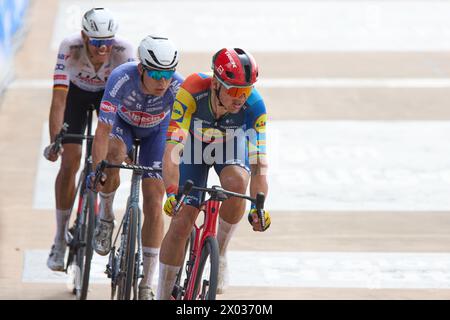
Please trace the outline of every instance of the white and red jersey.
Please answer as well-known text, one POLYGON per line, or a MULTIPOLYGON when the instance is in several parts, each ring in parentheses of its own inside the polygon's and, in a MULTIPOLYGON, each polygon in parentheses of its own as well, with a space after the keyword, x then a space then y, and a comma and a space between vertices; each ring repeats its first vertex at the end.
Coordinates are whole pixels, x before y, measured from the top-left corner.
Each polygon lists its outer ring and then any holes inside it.
POLYGON ((98 92, 104 89, 108 78, 114 68, 126 62, 135 60, 135 53, 132 45, 128 42, 122 39, 115 37, 115 41, 113 45, 109 59, 96 72, 94 67, 88 58, 87 51, 80 33, 78 33, 65 38, 62 42, 59 49, 54 75, 54 88, 68 89, 70 82, 83 90, 91 92, 98 92))

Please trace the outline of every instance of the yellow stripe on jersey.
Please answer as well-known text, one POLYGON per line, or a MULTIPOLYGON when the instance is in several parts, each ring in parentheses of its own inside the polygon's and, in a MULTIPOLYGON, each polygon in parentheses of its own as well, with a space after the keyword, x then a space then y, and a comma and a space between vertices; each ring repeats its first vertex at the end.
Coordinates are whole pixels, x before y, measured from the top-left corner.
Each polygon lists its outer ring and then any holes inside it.
POLYGON ((171 119, 167 133, 166 141, 173 143, 183 143, 183 145, 188 137, 192 114, 196 111, 196 102, 192 95, 187 90, 182 87, 180 87, 175 100, 172 111, 171 119))
POLYGON ((259 133, 265 133, 266 129, 267 115, 265 112, 264 114, 260 115, 255 122, 254 127, 255 130, 259 133))

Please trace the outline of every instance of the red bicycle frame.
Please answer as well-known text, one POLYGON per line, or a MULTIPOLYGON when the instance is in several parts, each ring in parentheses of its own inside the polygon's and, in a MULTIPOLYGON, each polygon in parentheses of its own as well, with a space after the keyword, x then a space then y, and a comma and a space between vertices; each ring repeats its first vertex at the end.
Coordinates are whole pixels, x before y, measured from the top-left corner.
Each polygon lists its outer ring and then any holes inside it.
MULTIPOLYGON (((82 204, 83 196, 80 192, 78 199, 77 216, 81 215, 82 211, 82 204)), ((96 199, 96 203, 95 201, 94 207, 95 215, 98 216, 99 212, 99 203, 97 197, 95 197, 96 199)))
POLYGON ((189 260, 195 261, 191 271, 189 280, 186 292, 183 298, 185 300, 192 300, 197 297, 193 297, 194 293, 195 280, 197 275, 200 261, 199 257, 200 257, 202 248, 206 238, 211 237, 216 237, 216 227, 218 215, 221 204, 221 202, 217 200, 210 200, 205 201, 205 210, 203 210, 205 218, 204 222, 201 226, 197 226, 194 222, 195 234, 195 238, 194 242, 193 249, 190 254, 189 260))
MULTIPOLYGON (((248 200, 255 204, 260 221, 264 221, 263 216, 263 210, 265 198, 264 194, 260 192, 253 198, 244 194, 240 194, 222 189, 219 185, 208 188, 194 186, 192 180, 187 180, 184 185, 183 190, 177 204, 173 210, 178 213, 185 199, 192 189, 209 193, 211 197, 201 204, 200 211, 203 211, 205 219, 202 225, 198 226, 194 222, 195 235, 193 241, 190 239, 191 246, 188 259, 186 263, 186 271, 187 279, 182 287, 178 284, 181 278, 181 269, 177 276, 177 283, 174 287, 173 297, 176 299, 191 300, 197 299, 199 293, 194 291, 196 284, 200 285, 197 278, 199 271, 200 263, 204 263, 201 258, 203 248, 207 248, 211 252, 206 252, 206 257, 211 254, 211 266, 213 269, 211 275, 217 276, 218 251, 216 236, 216 230, 217 220, 222 201, 226 200, 230 197, 236 197, 248 200), (212 244, 211 243, 210 238, 212 238, 212 244), (214 250, 210 247, 213 246, 214 250)), ((215 290, 216 283, 214 281, 213 289, 215 290)), ((202 291, 206 288, 202 287, 202 291)), ((213 297, 215 299, 215 292, 213 297)))

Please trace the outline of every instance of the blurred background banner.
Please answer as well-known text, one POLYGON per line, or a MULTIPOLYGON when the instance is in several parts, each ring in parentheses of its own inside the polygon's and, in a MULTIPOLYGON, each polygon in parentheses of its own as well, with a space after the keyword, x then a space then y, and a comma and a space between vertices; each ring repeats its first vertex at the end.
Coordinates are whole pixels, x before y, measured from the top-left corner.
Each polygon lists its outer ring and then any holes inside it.
POLYGON ((16 35, 23 24, 26 10, 29 4, 29 0, 0 0, 0 93, 2 92, 6 85, 12 74, 12 61, 16 40, 17 42, 16 35))

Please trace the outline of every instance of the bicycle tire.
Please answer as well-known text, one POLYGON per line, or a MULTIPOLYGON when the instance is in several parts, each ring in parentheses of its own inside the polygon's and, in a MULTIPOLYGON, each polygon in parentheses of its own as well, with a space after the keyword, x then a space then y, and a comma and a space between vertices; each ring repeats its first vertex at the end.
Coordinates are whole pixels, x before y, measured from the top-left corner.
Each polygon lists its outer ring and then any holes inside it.
POLYGON ((86 233, 84 238, 85 240, 84 263, 80 300, 86 300, 88 294, 90 274, 91 265, 93 253, 93 248, 92 244, 95 226, 95 206, 96 198, 94 192, 87 190, 87 200, 88 202, 87 207, 87 211, 86 222, 87 228, 85 229, 86 233))
POLYGON ((128 213, 128 221, 126 234, 127 236, 125 250, 124 254, 125 256, 121 264, 121 270, 119 271, 123 277, 119 283, 119 294, 118 296, 119 300, 130 300, 131 296, 131 290, 133 286, 133 282, 135 269, 135 261, 137 229, 137 224, 138 210, 134 207, 130 207, 128 213))
POLYGON ((174 287, 172 293, 172 297, 176 300, 181 300, 182 298, 182 292, 186 290, 187 289, 184 284, 180 285, 182 277, 183 272, 185 269, 187 273, 186 276, 187 280, 190 276, 190 272, 187 271, 187 264, 191 262, 190 257, 191 252, 194 245, 196 230, 193 228, 188 239, 186 240, 185 251, 182 264, 180 270, 178 271, 174 287), (186 254, 188 254, 188 258, 186 260, 186 254))
MULTIPOLYGON (((136 241, 137 247, 135 251, 134 260, 133 285, 132 287, 133 291, 133 296, 135 300, 138 299, 138 288, 139 280, 145 275, 141 274, 140 268, 142 264, 143 267, 142 238, 142 232, 139 240, 139 229, 143 230, 142 229, 142 223, 143 222, 139 221, 141 216, 142 216, 142 213, 139 207, 137 207, 136 223, 137 227, 137 234, 136 241), (140 252, 141 257, 139 257, 139 253, 138 252, 141 247, 141 254, 140 252)), ((143 269, 142 272, 143 274, 143 269)))
POLYGON ((213 237, 207 237, 204 242, 201 252, 200 260, 196 277, 194 285, 193 295, 193 299, 197 300, 197 298, 200 300, 216 300, 216 293, 218 282, 219 254, 219 249, 217 239, 213 237), (206 261, 209 257, 210 274, 207 280, 202 281, 203 274, 205 270, 206 261), (203 291, 206 290, 205 284, 208 286, 208 292, 203 291), (202 292, 205 296, 201 296, 202 292), (198 293, 200 290, 200 295, 198 293))
MULTIPOLYGON (((69 253, 65 264, 66 266, 66 272, 70 271, 73 278, 73 284, 72 293, 75 295, 79 294, 79 290, 77 289, 77 285, 80 281, 78 279, 80 273, 78 265, 78 258, 77 254, 78 248, 74 248, 74 243, 76 243, 79 236, 78 219, 78 208, 75 207, 73 202, 70 212, 70 216, 76 216, 73 226, 69 228, 71 235, 70 239, 66 237, 66 241, 68 245, 69 253)), ((81 174, 76 187, 74 202, 79 198, 82 181, 83 174, 81 174)), ((82 204, 81 200, 78 204, 82 204)), ((79 298, 77 295, 77 299, 79 298)))
POLYGON ((75 244, 75 249, 74 253, 75 259, 75 267, 74 292, 77 300, 81 300, 82 282, 84 271, 84 262, 86 247, 80 244, 85 241, 85 233, 86 235, 85 225, 81 221, 87 218, 88 214, 88 205, 86 195, 86 193, 83 193, 81 203, 82 206, 80 214, 77 218, 77 222, 75 228, 76 231, 74 236, 75 244))

